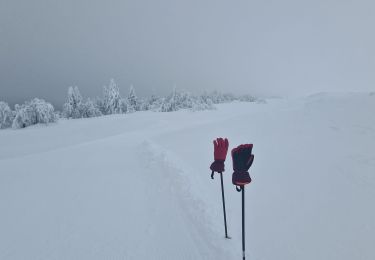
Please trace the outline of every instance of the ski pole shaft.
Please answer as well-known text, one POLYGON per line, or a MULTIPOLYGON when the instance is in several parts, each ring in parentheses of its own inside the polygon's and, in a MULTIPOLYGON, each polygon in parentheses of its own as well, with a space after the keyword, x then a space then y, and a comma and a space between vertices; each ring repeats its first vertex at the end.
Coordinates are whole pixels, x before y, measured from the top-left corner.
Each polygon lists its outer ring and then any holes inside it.
POLYGON ((245 260, 245 188, 246 187, 242 186, 242 246, 243 256, 243 260, 245 260))
POLYGON ((225 234, 225 238, 229 238, 227 232, 227 224, 226 217, 225 200, 224 192, 223 179, 222 172, 220 172, 221 184, 222 196, 223 210, 224 218, 225 234))

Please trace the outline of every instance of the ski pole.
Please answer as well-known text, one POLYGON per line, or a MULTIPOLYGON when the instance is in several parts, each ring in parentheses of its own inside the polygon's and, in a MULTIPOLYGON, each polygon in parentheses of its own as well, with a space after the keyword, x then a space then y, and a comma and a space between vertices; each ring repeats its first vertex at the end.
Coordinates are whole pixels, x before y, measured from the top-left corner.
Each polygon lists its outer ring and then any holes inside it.
POLYGON ((245 187, 243 186, 241 187, 242 191, 242 246, 243 256, 243 260, 245 260, 245 187))
POLYGON ((245 260, 245 187, 246 186, 242 185, 238 187, 236 185, 236 190, 239 192, 243 191, 242 192, 242 254, 243 260, 245 260))
MULTIPOLYGON (((219 172, 221 181, 221 188, 222 196, 223 212, 224 220, 225 234, 225 238, 230 239, 229 235, 228 237, 227 226, 226 214, 225 201, 224 189, 223 182, 223 177, 222 172, 219 172)), ((213 180, 213 176, 214 172, 213 171, 211 177, 213 180)))
POLYGON ((223 209, 224 220, 225 230, 225 238, 229 238, 227 232, 227 225, 226 216, 225 201, 224 190, 223 181, 223 177, 222 172, 220 172, 221 182, 222 197, 223 209))

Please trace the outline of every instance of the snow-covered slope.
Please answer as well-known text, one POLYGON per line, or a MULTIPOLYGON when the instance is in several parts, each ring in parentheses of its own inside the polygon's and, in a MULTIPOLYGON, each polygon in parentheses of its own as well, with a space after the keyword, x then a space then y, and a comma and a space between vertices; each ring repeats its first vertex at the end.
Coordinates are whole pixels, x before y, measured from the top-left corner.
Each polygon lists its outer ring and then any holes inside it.
POLYGON ((65 120, 47 127, 37 126, 18 131, 6 130, 0 132, 0 259, 241 259, 241 197, 231 183, 231 161, 229 156, 224 175, 229 233, 232 239, 227 241, 224 236, 219 177, 210 180, 209 166, 212 161, 212 140, 219 136, 229 137, 231 149, 241 143, 254 142, 255 161, 251 171, 253 182, 247 188, 246 196, 247 252, 249 259, 367 259, 375 259, 375 208, 372 201, 375 195, 375 95, 364 93, 320 94, 297 100, 268 100, 267 104, 247 103, 220 104, 215 111, 160 113, 146 112, 78 120, 65 120))

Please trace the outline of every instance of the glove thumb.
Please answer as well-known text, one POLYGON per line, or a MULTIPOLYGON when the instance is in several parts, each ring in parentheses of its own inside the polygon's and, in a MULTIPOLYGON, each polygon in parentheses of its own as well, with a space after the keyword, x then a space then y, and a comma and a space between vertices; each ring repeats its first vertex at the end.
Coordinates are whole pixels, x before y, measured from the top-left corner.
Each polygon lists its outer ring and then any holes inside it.
POLYGON ((252 153, 246 165, 248 169, 250 168, 254 160, 254 156, 252 153))

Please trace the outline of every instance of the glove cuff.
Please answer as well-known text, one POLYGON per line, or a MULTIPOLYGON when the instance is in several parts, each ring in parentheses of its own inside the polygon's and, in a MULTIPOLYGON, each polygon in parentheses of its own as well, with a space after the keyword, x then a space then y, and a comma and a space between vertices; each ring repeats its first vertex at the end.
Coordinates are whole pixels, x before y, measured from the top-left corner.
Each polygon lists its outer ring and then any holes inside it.
POLYGON ((224 172, 225 170, 225 166, 224 164, 225 160, 216 160, 211 164, 210 169, 215 172, 224 172))
POLYGON ((241 186, 249 184, 251 182, 251 178, 249 174, 249 172, 245 171, 234 171, 232 177, 232 181, 233 185, 241 186))

